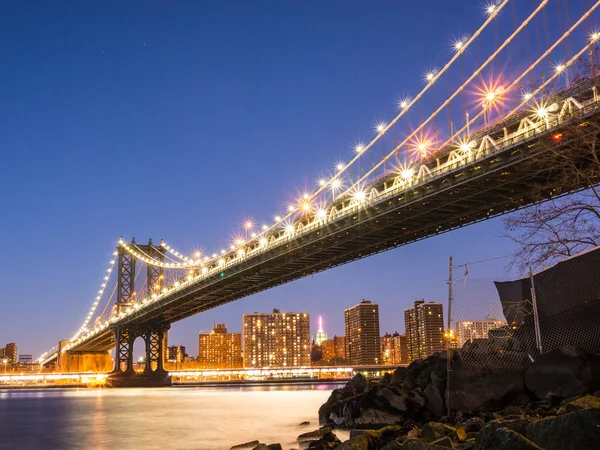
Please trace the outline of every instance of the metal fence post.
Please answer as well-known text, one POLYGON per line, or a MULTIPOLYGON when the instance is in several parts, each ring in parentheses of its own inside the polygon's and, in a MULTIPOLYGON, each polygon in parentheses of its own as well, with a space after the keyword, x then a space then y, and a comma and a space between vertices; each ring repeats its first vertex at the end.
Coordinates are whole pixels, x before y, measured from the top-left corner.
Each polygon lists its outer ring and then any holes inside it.
POLYGON ((536 342, 537 348, 540 354, 542 353, 542 345, 540 329, 539 322, 539 318, 536 298, 536 294, 534 282, 534 278, 533 271, 530 265, 530 275, 531 291, 531 295, 533 307, 534 323, 536 342))

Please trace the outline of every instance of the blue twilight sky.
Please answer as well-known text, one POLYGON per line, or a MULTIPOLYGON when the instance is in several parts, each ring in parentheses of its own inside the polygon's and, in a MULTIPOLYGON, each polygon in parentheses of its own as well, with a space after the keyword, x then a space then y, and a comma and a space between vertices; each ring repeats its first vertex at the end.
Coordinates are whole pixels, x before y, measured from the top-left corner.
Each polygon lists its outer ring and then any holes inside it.
MULTIPOLYGON (((199 247, 210 251, 225 247, 247 217, 267 221, 299 192, 314 185, 317 176, 351 154, 353 142, 373 137, 373 123, 394 117, 398 98, 419 92, 425 71, 442 65, 452 56, 451 40, 475 31, 485 19, 483 2, 470 0, 322 1, 191 1, 107 2, 3 0, 0 4, 0 184, 2 255, 0 259, 0 344, 16 341, 20 352, 38 354, 75 332, 88 310, 119 237, 164 240, 185 252, 199 247)), ((173 325, 169 341, 186 345, 190 354, 197 355, 197 332, 210 329, 214 322, 226 322, 230 330, 241 331, 241 314, 254 311, 309 311, 314 332, 317 315, 322 313, 328 334, 343 334, 343 310, 364 298, 379 302, 382 332, 404 329, 403 310, 418 298, 445 301, 448 258, 452 254, 457 262, 477 261, 510 254, 514 247, 502 234, 502 220, 493 220, 389 252, 247 298, 173 325)), ((538 2, 515 0, 464 57, 463 67, 415 110, 405 125, 414 124, 441 102, 450 83, 466 78, 464 66, 482 59, 538 2)), ((524 65, 528 55, 548 42, 548 28, 560 30, 589 2, 585 0, 553 0, 529 37, 499 62, 498 71, 511 71, 524 65)), ((469 268, 473 277, 505 276, 506 258, 469 268)), ((581 44, 574 39, 567 44, 578 49, 581 44)))

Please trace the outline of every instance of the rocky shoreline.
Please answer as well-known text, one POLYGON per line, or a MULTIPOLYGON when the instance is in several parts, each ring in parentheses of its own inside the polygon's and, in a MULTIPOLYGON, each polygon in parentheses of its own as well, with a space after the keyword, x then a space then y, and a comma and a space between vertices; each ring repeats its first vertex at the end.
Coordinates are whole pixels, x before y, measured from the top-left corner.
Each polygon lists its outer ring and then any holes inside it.
MULTIPOLYGON (((298 435, 296 448, 315 450, 436 450, 452 448, 461 450, 516 449, 530 450, 537 449, 555 450, 564 449, 600 449, 600 356, 592 355, 574 347, 565 347, 540 356, 524 369, 474 371, 463 369, 459 356, 454 354, 450 379, 450 416, 446 411, 447 361, 445 353, 439 353, 425 360, 416 361, 407 368, 400 368, 379 382, 368 381, 361 375, 357 375, 342 388, 334 390, 328 400, 319 410, 320 429, 298 435), (334 434, 337 428, 350 430, 350 438, 343 442, 334 434)), ((281 444, 264 444, 254 441, 232 447, 232 449, 281 450, 281 444)))

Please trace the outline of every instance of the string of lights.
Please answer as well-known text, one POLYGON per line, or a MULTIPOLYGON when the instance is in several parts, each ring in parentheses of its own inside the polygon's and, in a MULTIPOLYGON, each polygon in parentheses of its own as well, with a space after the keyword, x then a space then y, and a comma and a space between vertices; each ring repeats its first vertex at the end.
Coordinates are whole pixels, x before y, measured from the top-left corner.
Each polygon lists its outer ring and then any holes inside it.
MULTIPOLYGON (((577 21, 552 45, 532 64, 518 77, 509 85, 504 89, 504 93, 509 92, 513 89, 538 65, 559 45, 579 27, 585 19, 589 17, 593 11, 600 6, 600 1, 598 1, 577 21)), ((531 100, 545 87, 553 80, 561 74, 586 50, 600 38, 600 32, 594 31, 589 36, 590 43, 569 62, 561 65, 560 70, 555 70, 553 75, 539 88, 532 92, 528 92, 523 95, 523 101, 506 116, 508 118, 512 116, 531 100)), ((449 138, 447 141, 442 144, 441 148, 445 148, 449 143, 454 142, 454 140, 477 121, 484 113, 483 109, 476 115, 468 120, 466 124, 449 138)), ((459 148, 464 151, 468 149, 464 146, 468 146, 469 136, 465 140, 460 141, 459 148)))
MULTIPOLYGON (((500 53, 504 48, 510 44, 513 40, 535 17, 547 4, 550 0, 543 0, 538 6, 521 24, 488 58, 479 68, 475 70, 467 80, 448 98, 439 106, 437 110, 433 113, 424 121, 387 155, 367 172, 341 195, 346 195, 354 190, 360 189, 359 186, 374 172, 393 156, 404 146, 414 138, 428 124, 442 111, 449 105, 451 101, 465 89, 500 53)), ((419 140, 414 144, 418 153, 423 154, 429 150, 430 142, 427 140, 419 140)))

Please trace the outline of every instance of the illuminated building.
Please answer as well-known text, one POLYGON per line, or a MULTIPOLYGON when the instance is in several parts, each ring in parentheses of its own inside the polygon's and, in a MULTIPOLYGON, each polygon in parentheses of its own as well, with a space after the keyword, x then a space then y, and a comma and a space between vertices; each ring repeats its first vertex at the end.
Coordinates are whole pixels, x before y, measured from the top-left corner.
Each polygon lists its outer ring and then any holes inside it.
POLYGON ((322 318, 323 317, 319 316, 319 321, 318 330, 312 343, 311 348, 311 360, 312 362, 323 360, 323 349, 322 345, 327 339, 327 334, 323 331, 322 318))
POLYGON ((322 359, 334 365, 344 363, 346 360, 346 343, 345 336, 334 336, 334 338, 323 341, 321 345, 322 349, 322 359))
POLYGON ((490 330, 499 328, 507 325, 507 321, 498 320, 492 316, 488 316, 488 318, 484 320, 460 321, 456 322, 456 336, 458 348, 461 348, 465 343, 474 339, 486 339, 490 330))
POLYGON ((378 305, 367 300, 363 300, 358 304, 345 310, 346 357, 350 365, 363 365, 378 364, 381 362, 378 305))
POLYGON ((326 361, 334 360, 335 356, 335 347, 333 338, 328 340, 326 340, 321 343, 322 353, 322 358, 325 362, 326 361))
POLYGON ((319 316, 319 327, 314 340, 316 344, 316 345, 320 345, 323 341, 327 340, 327 334, 324 332, 322 322, 322 318, 323 317, 319 316))
POLYGON ((17 345, 14 343, 8 343, 4 349, 4 358, 8 359, 8 364, 16 364, 18 361, 17 345))
POLYGON ((407 337, 396 332, 392 335, 388 333, 381 337, 381 345, 382 365, 409 364, 408 355, 407 337))
POLYGON ((227 328, 225 324, 215 324, 211 333, 199 333, 199 347, 198 360, 200 368, 237 368, 242 367, 241 348, 241 333, 227 333, 227 328))
POLYGON ((445 344, 443 338, 444 327, 443 318, 443 304, 434 302, 426 302, 423 300, 414 301, 414 307, 405 309, 405 322, 408 350, 409 362, 419 359, 425 358, 436 352, 445 350, 445 344))
POLYGON ((408 352, 408 340, 406 334, 394 336, 394 364, 409 364, 410 362, 408 352))
POLYGON ((345 360, 347 359, 346 350, 346 336, 334 336, 334 341, 335 359, 340 359, 345 360))
POLYGON ((275 308, 272 313, 255 313, 243 315, 243 341, 244 367, 298 367, 311 365, 310 324, 310 318, 308 313, 301 313, 295 312, 283 313, 275 308))
POLYGON ((184 362, 187 356, 185 346, 180 345, 178 346, 173 346, 167 347, 167 361, 173 363, 180 363, 184 362))

